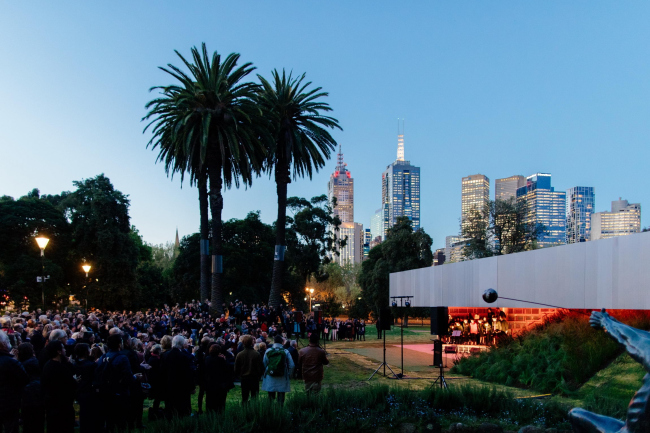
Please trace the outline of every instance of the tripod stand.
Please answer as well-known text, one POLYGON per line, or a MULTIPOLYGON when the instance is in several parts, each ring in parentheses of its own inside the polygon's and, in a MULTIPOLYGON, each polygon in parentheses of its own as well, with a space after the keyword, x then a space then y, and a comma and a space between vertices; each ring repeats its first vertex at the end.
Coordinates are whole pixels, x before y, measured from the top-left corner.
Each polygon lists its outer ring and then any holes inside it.
POLYGON ((441 384, 440 385, 440 389, 447 389, 447 382, 445 379, 445 371, 441 363, 440 366, 440 375, 433 382, 429 388, 433 388, 433 386, 437 383, 441 384))
POLYGON ((442 363, 439 366, 440 370, 440 374, 439 375, 431 385, 430 388, 439 383, 441 389, 448 389, 448 386, 444 376, 444 369, 442 363))
POLYGON ((383 375, 385 378, 386 374, 386 366, 397 380, 398 379, 401 378, 400 377, 394 373, 394 372, 386 362, 386 341, 385 330, 381 332, 383 332, 383 361, 371 375, 368 380, 369 382, 372 378, 382 367, 383 365, 384 369, 383 375))

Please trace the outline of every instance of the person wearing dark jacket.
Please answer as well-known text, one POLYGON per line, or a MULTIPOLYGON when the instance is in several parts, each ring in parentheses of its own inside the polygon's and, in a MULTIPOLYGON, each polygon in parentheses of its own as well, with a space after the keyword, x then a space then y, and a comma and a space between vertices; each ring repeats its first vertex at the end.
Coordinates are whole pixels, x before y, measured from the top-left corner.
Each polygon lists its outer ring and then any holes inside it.
POLYGON ((90 357, 90 348, 88 344, 84 343, 80 343, 75 346, 75 371, 77 376, 80 377, 76 398, 79 404, 79 424, 81 433, 91 433, 96 432, 100 429, 98 411, 100 410, 98 398, 92 387, 95 369, 97 365, 90 357))
POLYGON ((206 403, 206 410, 220 413, 225 410, 226 400, 228 391, 234 387, 233 378, 234 378, 232 366, 228 364, 224 355, 222 347, 216 343, 209 347, 208 355, 205 360, 205 379, 206 403))
POLYGON ((162 361, 163 367, 163 381, 166 387, 165 396, 165 409, 169 417, 177 416, 180 417, 189 416, 191 413, 191 395, 194 390, 193 363, 192 356, 188 354, 184 351, 185 339, 182 335, 176 335, 172 341, 172 350, 165 353, 162 361))
POLYGON ((146 374, 151 387, 149 396, 153 401, 152 407, 150 408, 148 418, 152 421, 161 417, 160 408, 160 403, 163 399, 164 392, 163 394, 164 383, 162 379, 162 368, 161 357, 162 349, 161 345, 157 344, 152 348, 148 363, 151 367, 146 374))
POLYGON ((49 342, 46 348, 50 358, 44 366, 41 379, 41 385, 45 400, 46 420, 47 431, 59 433, 73 432, 75 423, 74 400, 77 387, 77 383, 74 377, 74 366, 70 363, 65 355, 65 346, 60 340, 54 340, 49 342))
POLYGON ((123 345, 122 338, 119 334, 109 335, 107 340, 108 352, 99 359, 94 380, 99 386, 99 395, 103 418, 99 420, 101 427, 105 425, 108 431, 118 429, 123 430, 127 428, 127 414, 128 416, 130 390, 134 383, 142 378, 141 373, 133 374, 128 358, 122 353, 123 345))
POLYGON ((321 389, 321 385, 324 373, 323 366, 330 364, 325 351, 319 347, 318 342, 319 342, 318 335, 314 333, 310 337, 308 346, 300 350, 299 355, 299 362, 302 371, 302 375, 305 385, 305 389, 307 393, 319 393, 321 389))
POLYGON ((262 357, 253 347, 254 340, 252 336, 245 334, 242 338, 242 342, 244 346, 243 350, 237 354, 235 361, 235 375, 241 378, 242 403, 246 405, 250 394, 254 399, 259 394, 260 380, 265 370, 262 357))
POLYGON ((4 331, 0 331, 0 429, 8 433, 18 433, 19 425, 19 418, 20 398, 16 397, 21 395, 25 386, 29 380, 28 376, 20 362, 13 358, 10 352, 11 348, 8 336, 4 331))
POLYGON ((24 368, 29 378, 29 382, 25 387, 22 394, 21 403, 21 418, 23 426, 23 433, 43 433, 45 426, 45 411, 40 381, 41 375, 41 370, 38 360, 35 356, 34 347, 29 343, 21 343, 18 348, 18 359, 24 368))

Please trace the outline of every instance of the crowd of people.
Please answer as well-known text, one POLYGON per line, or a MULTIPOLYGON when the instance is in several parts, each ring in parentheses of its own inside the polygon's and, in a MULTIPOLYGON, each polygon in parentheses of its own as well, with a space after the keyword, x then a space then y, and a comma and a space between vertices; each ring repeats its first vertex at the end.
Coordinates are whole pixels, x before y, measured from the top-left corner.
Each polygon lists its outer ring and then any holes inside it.
POLYGON ((243 403, 257 396, 261 390, 282 404, 291 388, 290 378, 302 379, 307 392, 320 392, 324 365, 328 364, 326 353, 319 345, 319 339, 361 339, 365 334, 365 324, 361 321, 323 320, 281 307, 275 309, 260 305, 247 306, 236 301, 227 308, 229 314, 213 315, 208 302, 193 302, 144 311, 92 312, 85 314, 79 312, 37 311, 0 317, 0 431, 18 433, 20 423, 24 432, 72 432, 77 421, 81 432, 92 432, 142 428, 144 402, 146 398, 153 400, 147 418, 154 419, 191 415, 191 395, 198 390, 198 415, 205 411, 224 411, 228 392, 240 382, 243 403), (299 338, 308 338, 308 343, 299 351, 299 338), (78 421, 75 420, 74 401, 79 404, 78 421))
POLYGON ((453 344, 482 345, 490 345, 494 344, 496 340, 505 335, 509 334, 509 325, 506 318, 506 314, 498 308, 495 310, 488 308, 486 314, 482 316, 478 314, 468 314, 465 316, 455 316, 449 315, 449 334, 444 341, 453 344))

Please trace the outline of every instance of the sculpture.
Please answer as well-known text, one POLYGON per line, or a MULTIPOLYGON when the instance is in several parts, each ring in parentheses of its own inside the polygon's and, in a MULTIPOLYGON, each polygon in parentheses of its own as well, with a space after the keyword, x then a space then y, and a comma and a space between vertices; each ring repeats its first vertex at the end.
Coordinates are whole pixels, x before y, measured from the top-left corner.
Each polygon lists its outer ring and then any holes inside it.
POLYGON ((590 319, 591 326, 597 329, 604 329, 611 338, 623 345, 632 358, 643 365, 648 373, 644 376, 641 387, 634 395, 629 405, 625 422, 609 417, 593 413, 581 408, 575 408, 570 411, 569 418, 574 431, 580 433, 643 433, 650 432, 650 333, 626 325, 614 319, 603 310, 592 312, 590 319))

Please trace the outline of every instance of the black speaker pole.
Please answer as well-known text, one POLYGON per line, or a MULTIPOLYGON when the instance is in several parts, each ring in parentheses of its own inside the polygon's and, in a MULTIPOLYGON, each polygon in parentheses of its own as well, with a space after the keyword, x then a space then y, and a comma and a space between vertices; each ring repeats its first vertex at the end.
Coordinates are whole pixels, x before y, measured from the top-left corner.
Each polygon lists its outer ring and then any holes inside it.
POLYGON ((371 375, 368 380, 369 382, 375 374, 383 367, 384 373, 383 372, 385 378, 386 375, 386 368, 388 368, 395 378, 398 379, 400 378, 391 368, 387 363, 386 360, 386 341, 385 330, 383 330, 383 361, 371 375))

